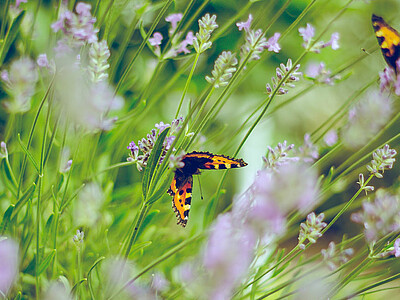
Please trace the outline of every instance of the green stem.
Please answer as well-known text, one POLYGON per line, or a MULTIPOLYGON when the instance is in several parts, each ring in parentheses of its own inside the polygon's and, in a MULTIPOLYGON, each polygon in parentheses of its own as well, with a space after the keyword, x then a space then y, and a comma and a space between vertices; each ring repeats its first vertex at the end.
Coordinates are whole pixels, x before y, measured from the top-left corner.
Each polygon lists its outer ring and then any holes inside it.
POLYGON ((200 53, 196 53, 195 59, 193 63, 192 67, 185 85, 184 90, 181 97, 177 111, 175 117, 175 119, 178 118, 182 104, 190 84, 195 69, 197 65, 198 60, 200 56, 200 53))
POLYGON ((118 92, 132 68, 134 63, 146 44, 148 40, 153 33, 154 30, 172 2, 174 1, 172 0, 168 0, 160 12, 157 16, 146 36, 139 47, 134 56, 131 60, 128 65, 125 69, 115 89, 115 95, 118 92))
POLYGON ((26 49, 26 53, 29 54, 31 52, 30 50, 33 38, 33 35, 39 9, 41 4, 41 0, 36 0, 36 6, 34 11, 33 20, 32 25, 31 23, 30 32, 27 41, 26 49))

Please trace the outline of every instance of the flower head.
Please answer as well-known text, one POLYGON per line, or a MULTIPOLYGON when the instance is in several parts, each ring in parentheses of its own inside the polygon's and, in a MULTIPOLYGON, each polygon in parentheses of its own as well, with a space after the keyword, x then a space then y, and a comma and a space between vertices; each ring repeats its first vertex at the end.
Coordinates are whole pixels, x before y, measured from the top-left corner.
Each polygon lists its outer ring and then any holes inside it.
POLYGON ((228 85, 229 81, 233 74, 236 70, 237 60, 235 55, 230 52, 223 51, 216 61, 215 60, 214 68, 211 73, 212 73, 213 77, 205 76, 206 80, 210 83, 212 83, 215 88, 228 85))
POLYGON ((47 55, 45 54, 40 54, 37 59, 37 62, 38 66, 43 68, 47 68, 49 67, 49 63, 47 57, 47 55))
POLYGON ((151 45, 156 47, 160 45, 161 45, 163 37, 161 33, 157 32, 156 31, 153 35, 153 37, 148 40, 150 44, 151 45))
POLYGON ((192 31, 189 31, 186 36, 184 40, 180 43, 179 48, 175 51, 177 51, 177 54, 182 53, 189 54, 190 52, 190 50, 186 48, 188 47, 186 46, 193 45, 194 40, 196 39, 192 31))
POLYGON ((339 33, 336 32, 331 35, 331 37, 330 41, 326 42, 326 43, 322 41, 314 42, 313 44, 313 39, 315 34, 315 30, 313 26, 307 22, 307 26, 304 28, 299 28, 299 33, 301 37, 302 37, 304 42, 302 46, 308 50, 317 53, 319 53, 322 48, 327 48, 325 47, 331 46, 333 50, 337 50, 339 47, 338 41, 339 39, 339 33))
POLYGON ((299 156, 303 161, 307 163, 311 163, 318 159, 319 155, 318 151, 318 147, 312 143, 310 134, 305 134, 304 138, 304 142, 302 146, 300 147, 299 148, 299 156))
POLYGON ((333 85, 336 81, 341 79, 340 75, 337 75, 331 76, 331 71, 327 69, 326 70, 325 63, 322 62, 318 64, 314 63, 313 63, 309 65, 308 66, 306 74, 308 78, 313 80, 316 83, 322 84, 333 85))
POLYGON ((177 14, 172 14, 166 17, 165 19, 166 21, 171 23, 171 27, 169 31, 170 35, 175 32, 176 28, 177 28, 177 24, 181 21, 183 16, 182 13, 175 13, 177 14))
POLYGON ((315 34, 315 30, 314 27, 310 24, 308 22, 305 28, 299 28, 299 33, 305 43, 303 46, 306 47, 312 40, 315 34))
POLYGON ((371 165, 367 165, 367 169, 375 176, 378 178, 382 178, 385 170, 392 169, 395 160, 394 156, 397 154, 396 150, 390 148, 388 144, 386 144, 383 148, 376 150, 373 154, 373 160, 371 161, 371 165))
POLYGON ((333 130, 330 130, 325 134, 324 139, 325 144, 330 147, 336 144, 338 140, 338 135, 336 130, 332 129, 333 130))
POLYGON ((8 111, 14 113, 21 113, 25 112, 29 110, 31 106, 31 99, 35 91, 36 82, 38 78, 36 66, 32 60, 28 58, 20 58, 20 59, 13 61, 10 66, 8 73, 2 73, 2 78, 6 85, 6 90, 11 99, 3 103, 8 111))
POLYGON ((328 266, 328 267, 331 271, 335 270, 341 265, 347 262, 349 257, 354 254, 354 250, 352 248, 342 249, 338 250, 340 251, 336 251, 336 246, 335 244, 332 240, 329 244, 327 249, 322 249, 321 252, 322 255, 324 260, 328 266))
POLYGON ((273 91, 277 89, 276 94, 279 95, 283 95, 288 93, 288 89, 286 87, 295 88, 294 82, 295 82, 300 80, 299 76, 303 74, 297 70, 300 68, 300 64, 293 67, 290 57, 287 62, 286 66, 281 62, 280 67, 276 68, 276 77, 271 77, 272 86, 268 83, 266 87, 267 94, 272 95, 273 91))
POLYGON ((304 241, 308 240, 310 244, 311 243, 316 243, 317 239, 319 239, 322 235, 321 231, 328 225, 323 221, 324 217, 324 213, 319 214, 318 216, 313 212, 307 216, 306 221, 305 223, 301 223, 300 226, 300 230, 298 239, 299 241, 299 246, 301 249, 305 249, 304 241))
POLYGON ((370 93, 352 108, 349 112, 348 122, 344 127, 341 132, 344 145, 350 148, 356 148, 362 146, 374 136, 389 120, 393 111, 392 106, 392 102, 390 98, 377 92, 370 93))
POLYGON ((0 158, 6 158, 8 156, 8 152, 6 144, 4 141, 1 141, 0 146, 0 158))
POLYGON ((211 47, 212 43, 213 42, 209 41, 211 37, 211 34, 218 26, 216 22, 216 15, 215 15, 210 16, 208 13, 205 15, 198 21, 199 25, 199 32, 196 33, 196 39, 193 39, 193 44, 194 48, 198 53, 202 53, 211 47))
POLYGON ((278 143, 278 145, 274 148, 268 146, 268 152, 266 156, 262 158, 265 164, 265 167, 275 169, 273 168, 279 167, 283 165, 288 164, 295 161, 297 161, 300 159, 297 157, 290 157, 288 156, 290 151, 294 148, 294 144, 287 145, 287 141, 282 142, 284 143, 278 143))
POLYGON ((91 80, 95 83, 105 80, 108 76, 107 70, 110 66, 108 63, 108 59, 110 56, 110 52, 106 40, 103 40, 99 42, 94 42, 90 45, 89 54, 89 64, 88 69, 90 76, 91 80))
POLYGON ((239 31, 246 30, 244 31, 249 31, 250 29, 251 23, 253 19, 252 15, 250 13, 247 20, 248 21, 242 22, 237 22, 236 25, 237 26, 239 31))
POLYGON ((372 202, 368 200, 363 202, 361 212, 351 214, 351 220, 364 226, 364 232, 366 240, 370 243, 374 243, 382 237, 389 233, 400 231, 400 200, 398 195, 392 195, 382 190, 377 190, 375 199, 372 202))
POLYGON ((72 239, 73 239, 73 241, 77 246, 78 248, 80 243, 81 245, 83 242, 84 236, 84 232, 79 230, 80 229, 78 229, 72 239))
POLYGON ((266 46, 268 50, 268 51, 272 51, 278 54, 281 49, 280 44, 279 46, 278 41, 281 35, 280 33, 276 32, 272 37, 268 39, 266 46))

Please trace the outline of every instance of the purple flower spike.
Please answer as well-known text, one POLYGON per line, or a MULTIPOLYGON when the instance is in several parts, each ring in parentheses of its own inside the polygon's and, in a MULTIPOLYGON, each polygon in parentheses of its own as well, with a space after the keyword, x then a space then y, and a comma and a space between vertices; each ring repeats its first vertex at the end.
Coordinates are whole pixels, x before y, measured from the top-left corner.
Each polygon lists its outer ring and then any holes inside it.
POLYGON ((148 40, 151 45, 153 46, 157 46, 161 45, 163 37, 161 33, 157 32, 156 31, 153 35, 153 37, 148 40))
POLYGON ((2 237, 3 241, 0 241, 0 290, 5 296, 12 285, 18 273, 18 244, 14 241, 10 239, 2 237))
POLYGON ((328 43, 334 51, 335 50, 339 49, 339 45, 338 43, 339 37, 339 33, 336 32, 331 35, 331 39, 328 43))
POLYGON ((396 258, 400 257, 400 238, 399 238, 395 240, 394 245, 393 256, 394 254, 396 258))
POLYGON ((16 2, 15 7, 18 8, 20 7, 18 6, 22 3, 26 3, 29 1, 27 0, 16 0, 16 2))
POLYGON ((272 51, 278 54, 281 49, 280 44, 279 46, 278 41, 281 35, 280 33, 276 32, 272 37, 268 39, 266 46, 267 46, 268 51, 272 51))
POLYGON ((250 29, 251 23, 253 19, 252 15, 250 14, 249 13, 248 20, 245 22, 240 22, 236 23, 236 27, 237 26, 239 31, 242 31, 244 29, 245 31, 249 31, 250 29))
POLYGON ((172 14, 166 17, 165 19, 166 21, 171 23, 171 28, 169 32, 172 33, 174 32, 177 26, 177 22, 178 24, 182 19, 183 16, 182 13, 178 13, 176 14, 172 14))
POLYGON ((182 52, 186 54, 190 53, 190 49, 189 51, 186 47, 189 45, 193 45, 193 40, 194 42, 195 37, 192 31, 189 31, 187 34, 185 39, 181 42, 180 46, 177 50, 177 53, 182 53, 182 52))
POLYGON ((306 44, 309 43, 314 36, 315 34, 315 30, 313 26, 310 24, 308 22, 306 28, 299 28, 299 30, 298 30, 303 39, 306 44))

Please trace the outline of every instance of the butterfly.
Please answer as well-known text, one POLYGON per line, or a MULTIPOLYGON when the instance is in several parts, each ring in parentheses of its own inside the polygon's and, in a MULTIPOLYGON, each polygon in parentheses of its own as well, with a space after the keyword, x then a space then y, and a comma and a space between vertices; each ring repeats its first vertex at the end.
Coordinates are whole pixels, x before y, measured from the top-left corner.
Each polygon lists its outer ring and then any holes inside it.
POLYGON ((388 65, 397 73, 400 71, 395 62, 400 58, 400 34, 393 28, 386 23, 382 17, 377 16, 373 14, 372 17, 372 25, 383 55, 388 65))
POLYGON ((223 155, 217 155, 207 152, 192 151, 183 156, 182 160, 184 166, 175 170, 175 174, 167 193, 173 197, 172 206, 176 214, 178 220, 177 224, 185 227, 187 223, 192 197, 193 175, 199 175, 201 169, 226 169, 243 167, 248 164, 241 159, 230 158, 230 157, 223 155))

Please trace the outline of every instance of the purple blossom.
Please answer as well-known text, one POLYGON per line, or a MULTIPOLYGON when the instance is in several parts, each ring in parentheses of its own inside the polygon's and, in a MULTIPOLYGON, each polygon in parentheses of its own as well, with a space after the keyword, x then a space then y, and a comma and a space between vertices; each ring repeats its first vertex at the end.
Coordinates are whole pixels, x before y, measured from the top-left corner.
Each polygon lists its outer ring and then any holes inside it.
POLYGON ((170 285, 168 281, 162 273, 158 272, 154 274, 152 274, 152 280, 151 285, 152 289, 153 289, 158 292, 164 292, 168 289, 170 285))
POLYGON ((231 214, 227 213, 218 217, 211 231, 203 257, 203 262, 207 279, 207 288, 209 295, 209 299, 227 299, 231 298, 233 290, 242 280, 247 273, 254 254, 255 238, 254 234, 244 228, 235 227, 235 223, 231 214))
POLYGON ((170 124, 163 124, 165 123, 161 121, 160 123, 156 124, 155 123, 155 127, 159 130, 159 133, 163 132, 166 128, 170 128, 171 127, 170 124))
POLYGON ((313 26, 310 24, 308 22, 305 28, 299 28, 299 30, 298 30, 305 43, 304 45, 308 45, 314 36, 315 34, 315 30, 313 26))
POLYGON ((161 45, 163 37, 161 33, 157 32, 154 33, 152 38, 149 38, 149 41, 150 45, 154 46, 158 46, 161 45))
POLYGON ((327 132, 324 137, 324 142, 325 142, 327 146, 333 146, 338 140, 338 135, 336 130, 332 129, 327 132))
POLYGON ((6 83, 9 83, 9 74, 7 70, 2 70, 0 76, 2 81, 6 83))
MULTIPOLYGON (((386 91, 390 91, 393 85, 397 83, 396 76, 396 75, 393 69, 389 67, 385 67, 385 69, 381 72, 379 72, 380 80, 380 91, 382 92, 386 91)), ((397 91, 397 86, 396 89, 397 91)))
POLYGON ((247 20, 248 21, 242 22, 237 22, 236 25, 237 26, 239 31, 242 31, 244 29, 245 31, 249 31, 250 29, 251 23, 253 19, 252 15, 250 13, 247 20))
POLYGON ((277 32, 270 38, 269 38, 266 44, 268 51, 272 51, 278 54, 281 49, 280 44, 279 46, 278 41, 281 35, 281 34, 277 32))
POLYGON ((314 212, 311 212, 311 213, 307 215, 306 222, 300 224, 300 230, 298 239, 299 241, 299 245, 300 249, 304 250, 305 248, 304 242, 307 240, 311 243, 316 243, 317 239, 319 239, 322 235, 321 231, 328 225, 324 222, 322 222, 325 216, 323 212, 317 216, 314 212))
POLYGON ((394 249, 393 251, 396 258, 400 257, 400 238, 397 238, 394 243, 394 249))
POLYGON ((76 9, 77 14, 83 17, 91 17, 91 5, 86 3, 80 2, 76 5, 75 11, 76 9))
POLYGON ((397 155, 397 154, 396 150, 390 148, 388 144, 387 143, 384 147, 373 152, 373 160, 371 161, 371 165, 367 165, 367 170, 372 174, 378 178, 382 178, 383 176, 384 171, 387 170, 392 169, 394 163, 396 159, 393 157, 397 155))
POLYGON ((47 57, 47 55, 45 54, 40 54, 37 59, 37 62, 38 66, 43 68, 47 68, 49 67, 49 63, 47 57))
POLYGON ((377 190, 375 199, 371 202, 371 200, 363 201, 361 212, 351 214, 351 221, 364 225, 364 232, 366 240, 370 243, 374 243, 382 237, 389 233, 400 231, 400 201, 397 195, 393 195, 388 193, 383 190, 377 190))
POLYGON ((333 33, 332 32, 331 39, 327 44, 326 42, 326 46, 331 46, 332 49, 335 50, 339 49, 339 45, 338 43, 339 37, 339 33, 337 32, 333 33))
POLYGON ((312 143, 310 134, 305 134, 304 137, 304 141, 303 145, 299 148, 299 157, 303 159, 303 161, 307 163, 311 163, 318 159, 319 155, 318 151, 318 147, 312 143))
POLYGON ((3 141, 1 141, 0 146, 0 158, 6 158, 8 156, 8 152, 6 143, 3 141))
POLYGON ((340 75, 331 76, 331 71, 327 69, 326 70, 325 64, 326 63, 322 62, 318 64, 314 63, 309 64, 307 70, 306 75, 311 78, 318 83, 323 83, 329 85, 333 85, 335 81, 340 79, 340 75))
POLYGON ((169 31, 170 35, 171 34, 176 30, 177 26, 177 24, 181 21, 183 16, 182 13, 175 13, 177 14, 172 14, 166 17, 165 20, 166 21, 171 23, 171 29, 169 31))
POLYGON ((187 49, 188 44, 189 45, 193 45, 193 41, 196 39, 192 31, 189 31, 187 34, 185 39, 181 42, 179 47, 176 51, 177 54, 182 53, 189 54, 190 52, 191 51, 187 49))
POLYGON ((4 237, 0 237, 1 241, 0 242, 0 290, 2 294, 7 295, 8 291, 11 287, 17 276, 18 272, 18 259, 19 261, 18 254, 19 253, 18 244, 14 240, 4 237))

